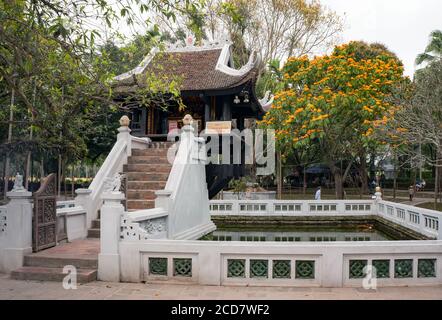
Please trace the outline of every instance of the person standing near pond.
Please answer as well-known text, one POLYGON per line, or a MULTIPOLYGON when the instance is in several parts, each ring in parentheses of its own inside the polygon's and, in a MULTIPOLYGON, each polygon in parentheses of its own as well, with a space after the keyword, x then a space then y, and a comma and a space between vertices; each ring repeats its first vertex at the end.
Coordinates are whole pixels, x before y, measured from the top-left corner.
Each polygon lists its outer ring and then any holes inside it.
POLYGON ((315 195, 315 200, 321 200, 321 187, 318 187, 316 192, 315 195))
POLYGON ((409 197, 410 201, 413 201, 414 191, 414 186, 412 185, 411 184, 408 190, 409 192, 409 197))

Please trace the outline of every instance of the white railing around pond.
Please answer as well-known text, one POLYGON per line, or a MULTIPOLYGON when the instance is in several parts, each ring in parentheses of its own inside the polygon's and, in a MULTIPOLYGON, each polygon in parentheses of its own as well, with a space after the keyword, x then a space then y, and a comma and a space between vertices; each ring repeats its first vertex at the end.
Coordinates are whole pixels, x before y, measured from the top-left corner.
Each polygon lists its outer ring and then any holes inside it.
POLYGON ((209 206, 211 215, 214 216, 327 216, 354 216, 377 215, 400 225, 411 229, 425 236, 432 238, 442 239, 442 232, 441 228, 442 218, 442 212, 417 207, 393 202, 379 200, 322 200, 320 201, 310 200, 223 200, 211 200, 209 206))
POLYGON ((149 240, 142 242, 120 242, 121 280, 131 282, 162 282, 167 281, 187 283, 198 283, 202 285, 226 285, 332 287, 353 286, 362 287, 366 276, 366 266, 374 266, 377 271, 377 287, 392 286, 435 285, 442 284, 442 241, 393 241, 354 243, 333 242, 323 243, 233 242, 149 240))
POLYGON ((413 230, 423 235, 442 240, 442 229, 440 231, 442 219, 442 212, 431 210, 403 204, 386 201, 379 201, 377 204, 376 213, 384 218, 400 225, 413 230))
POLYGON ((308 201, 284 200, 210 200, 210 215, 234 215, 267 216, 301 216, 310 215, 314 216, 319 215, 366 215, 373 214, 374 206, 374 202, 370 200, 328 200, 316 201, 312 200, 308 201))

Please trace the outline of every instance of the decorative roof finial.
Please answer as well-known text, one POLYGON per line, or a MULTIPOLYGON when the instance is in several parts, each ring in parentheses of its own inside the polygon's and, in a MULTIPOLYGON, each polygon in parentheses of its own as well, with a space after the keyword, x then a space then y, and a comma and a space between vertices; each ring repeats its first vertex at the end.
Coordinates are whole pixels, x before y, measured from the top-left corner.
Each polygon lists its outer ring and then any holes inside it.
POLYGON ((186 114, 183 119, 183 124, 186 125, 192 125, 193 123, 193 119, 191 115, 190 114, 186 114))
POLYGON ((120 125, 120 126, 124 127, 128 127, 130 123, 130 119, 125 115, 121 117, 119 121, 120 125))
POLYGON ((189 46, 193 46, 194 44, 194 39, 190 34, 186 39, 186 45, 189 46))

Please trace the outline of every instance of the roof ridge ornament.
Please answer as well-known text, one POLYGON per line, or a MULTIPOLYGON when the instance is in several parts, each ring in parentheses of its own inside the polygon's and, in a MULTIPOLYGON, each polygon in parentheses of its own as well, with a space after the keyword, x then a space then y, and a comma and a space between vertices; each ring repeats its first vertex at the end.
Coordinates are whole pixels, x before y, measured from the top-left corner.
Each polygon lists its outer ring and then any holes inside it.
POLYGON ((259 104, 260 104, 262 109, 266 112, 270 109, 273 103, 274 99, 274 95, 272 93, 270 96, 270 92, 271 91, 267 90, 263 98, 258 100, 259 104))
POLYGON ((231 40, 227 37, 221 38, 217 40, 202 40, 201 44, 197 46, 196 42, 192 36, 188 36, 184 45, 180 40, 174 43, 170 43, 166 44, 166 52, 183 52, 200 51, 207 50, 220 49, 227 45, 231 45, 232 44, 231 40))

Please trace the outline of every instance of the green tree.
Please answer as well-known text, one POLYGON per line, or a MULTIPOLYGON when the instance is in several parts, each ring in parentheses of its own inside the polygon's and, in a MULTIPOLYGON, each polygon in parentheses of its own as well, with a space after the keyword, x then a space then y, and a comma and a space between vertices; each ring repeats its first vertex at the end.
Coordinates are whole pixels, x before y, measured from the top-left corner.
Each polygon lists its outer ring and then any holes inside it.
POLYGON ((439 61, 442 57, 442 31, 440 30, 433 30, 430 35, 430 39, 429 43, 426 48, 424 53, 419 54, 416 59, 416 65, 420 65, 425 62, 431 62, 438 59, 439 61))
POLYGON ((394 112, 394 107, 386 100, 392 90, 402 78, 403 68, 396 58, 387 54, 382 54, 370 59, 358 56, 360 43, 351 42, 348 44, 336 47, 332 54, 310 59, 306 56, 299 58, 290 58, 284 67, 284 90, 277 93, 273 106, 265 116, 261 126, 275 128, 277 147, 281 152, 291 154, 295 148, 303 149, 312 144, 319 144, 323 161, 328 164, 334 176, 337 197, 343 199, 343 178, 350 167, 343 171, 340 162, 354 157, 355 145, 367 147, 376 142, 372 137, 375 130, 386 123, 394 112))

